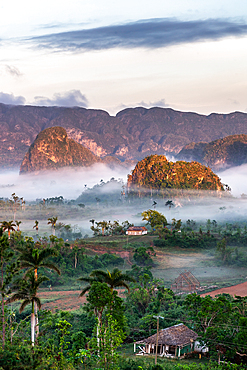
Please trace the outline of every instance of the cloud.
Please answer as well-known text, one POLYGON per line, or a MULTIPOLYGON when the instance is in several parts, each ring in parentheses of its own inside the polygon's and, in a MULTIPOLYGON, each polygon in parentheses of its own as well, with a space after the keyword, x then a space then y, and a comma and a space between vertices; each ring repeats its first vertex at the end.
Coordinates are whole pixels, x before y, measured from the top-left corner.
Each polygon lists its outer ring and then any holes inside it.
POLYGON ((59 33, 55 33, 31 38, 30 41, 34 42, 39 48, 49 48, 53 50, 71 51, 75 52, 80 51, 109 49, 117 47, 126 48, 132 48, 141 47, 154 49, 177 44, 207 40, 215 40, 230 36, 243 36, 247 34, 247 24, 237 22, 227 19, 210 19, 204 20, 182 21, 172 18, 142 20, 135 22, 119 25, 106 26, 90 29, 84 29, 59 33))
POLYGON ((6 72, 12 76, 14 77, 18 77, 22 76, 22 74, 17 67, 8 65, 6 65, 5 68, 6 72))
POLYGON ((52 99, 42 96, 37 96, 33 99, 35 99, 34 105, 44 106, 57 106, 72 107, 77 106, 84 107, 88 107, 88 101, 86 97, 79 91, 81 90, 72 90, 62 93, 56 93, 54 94, 52 99))
POLYGON ((156 107, 163 107, 161 108, 169 107, 169 103, 168 105, 165 101, 165 99, 161 99, 158 101, 152 102, 148 102, 140 101, 142 102, 131 104, 133 103, 127 104, 129 105, 124 104, 120 104, 116 109, 118 110, 133 107, 143 107, 147 108, 156 107))
POLYGON ((23 96, 14 96, 12 92, 11 94, 0 92, 0 102, 5 104, 16 105, 24 105, 26 100, 23 96))

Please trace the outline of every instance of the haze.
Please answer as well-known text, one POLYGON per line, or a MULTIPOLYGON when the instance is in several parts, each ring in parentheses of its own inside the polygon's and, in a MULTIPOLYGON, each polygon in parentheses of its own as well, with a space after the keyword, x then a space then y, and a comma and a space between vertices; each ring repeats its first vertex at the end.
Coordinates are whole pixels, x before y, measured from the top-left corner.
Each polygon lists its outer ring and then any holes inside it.
MULTIPOLYGON (((209 196, 205 193, 203 197, 198 199, 190 195, 179 199, 172 199, 176 207, 169 209, 165 205, 166 199, 161 199, 155 196, 144 199, 140 201, 120 201, 121 183, 118 187, 113 183, 112 187, 107 186, 107 192, 115 193, 117 201, 114 205, 108 202, 108 204, 102 201, 99 205, 94 204, 90 205, 86 205, 85 212, 73 219, 63 220, 59 220, 73 225, 77 224, 80 229, 85 233, 90 233, 90 225, 88 221, 91 218, 98 220, 106 219, 111 220, 117 219, 121 221, 128 220, 136 224, 142 224, 142 220, 141 213, 145 210, 153 207, 153 201, 157 201, 156 210, 164 214, 170 222, 174 216, 177 220, 181 218, 184 222, 188 219, 204 221, 208 219, 226 222, 245 221, 247 216, 247 199, 239 197, 243 193, 247 193, 246 189, 247 177, 247 165, 242 165, 219 173, 222 182, 228 184, 232 189, 232 196, 214 197, 209 196)), ((101 164, 88 169, 65 169, 54 172, 46 172, 42 174, 37 174, 19 175, 17 171, 5 171, 0 174, 0 197, 9 198, 13 192, 28 201, 43 198, 53 197, 62 195, 66 199, 76 199, 86 188, 92 188, 95 184, 99 184, 101 180, 107 183, 113 176, 116 180, 121 179, 126 183, 127 175, 131 171, 121 168, 112 170, 101 164)), ((23 225, 24 228, 30 228, 30 224, 25 221, 23 225)), ((101 197, 102 192, 97 196, 101 197)))

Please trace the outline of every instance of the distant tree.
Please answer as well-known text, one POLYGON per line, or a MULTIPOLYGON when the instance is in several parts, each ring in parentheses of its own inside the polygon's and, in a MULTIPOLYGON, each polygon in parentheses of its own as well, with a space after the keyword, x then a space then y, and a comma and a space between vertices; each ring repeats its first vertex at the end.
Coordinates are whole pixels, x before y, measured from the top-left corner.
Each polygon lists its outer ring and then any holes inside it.
POLYGON ((149 209, 149 210, 143 212, 142 214, 143 220, 146 220, 150 226, 154 229, 156 225, 160 225, 164 227, 167 225, 167 220, 165 216, 161 213, 157 212, 159 211, 149 209))
POLYGON ((9 221, 3 221, 1 222, 1 226, 3 230, 4 231, 8 231, 8 237, 10 240, 10 235, 11 231, 15 231, 15 227, 16 225, 13 221, 13 220, 9 221))
POLYGON ((39 221, 35 220, 35 225, 34 223, 33 230, 35 228, 37 234, 38 236, 38 231, 39 229, 38 224, 39 226, 39 221))
POLYGON ((155 201, 153 201, 153 205, 152 205, 154 208, 154 210, 157 204, 157 202, 155 201))
POLYGON ((20 204, 20 198, 14 193, 11 194, 14 208, 14 220, 15 222, 16 213, 17 209, 20 204))
POLYGON ((51 217, 49 218, 48 219, 48 224, 51 224, 53 233, 54 237, 55 235, 55 231, 56 223, 58 218, 56 217, 51 217))
POLYGON ((170 210, 172 206, 173 208, 174 204, 172 200, 168 200, 167 202, 166 200, 165 206, 169 206, 168 207, 170 210))
POLYGON ((21 225, 22 221, 15 221, 15 223, 17 227, 17 231, 19 231, 20 223, 21 225))

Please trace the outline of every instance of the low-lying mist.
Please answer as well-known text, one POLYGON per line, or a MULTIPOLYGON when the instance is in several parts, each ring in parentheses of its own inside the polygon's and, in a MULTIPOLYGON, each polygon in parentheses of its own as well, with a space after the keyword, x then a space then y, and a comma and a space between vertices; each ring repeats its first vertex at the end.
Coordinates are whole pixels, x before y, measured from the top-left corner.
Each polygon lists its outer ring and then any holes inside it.
MULTIPOLYGON (((184 222, 189 219, 203 222, 208 219, 215 220, 219 222, 244 222, 247 218, 247 196, 239 196, 247 191, 247 165, 232 168, 219 173, 222 182, 229 185, 232 190, 231 194, 222 194, 202 192, 201 196, 194 196, 192 191, 183 191, 183 196, 171 194, 163 197, 151 193, 146 197, 128 198, 126 192, 122 185, 126 182, 131 169, 118 168, 113 170, 101 163, 90 168, 76 169, 63 169, 59 171, 28 174, 20 176, 17 171, 3 171, 0 175, 0 198, 10 198, 13 192, 27 201, 39 199, 56 197, 61 195, 66 199, 76 199, 83 194, 69 211, 53 204, 50 210, 47 204, 43 209, 41 204, 35 208, 28 208, 33 214, 28 215, 29 212, 18 214, 19 219, 23 219, 23 224, 34 219, 40 220, 47 227, 46 217, 58 216, 59 221, 76 225, 85 233, 91 234, 89 219, 93 218, 97 221, 106 220, 117 220, 121 222, 127 220, 136 225, 145 223, 142 219, 141 213, 146 210, 152 208, 164 214, 170 223, 173 218, 180 219, 184 222), (172 200, 173 204, 170 209, 166 204, 167 200, 172 200), (113 178, 123 181, 109 181, 113 178), (84 208, 80 208, 80 203, 83 203, 84 208), (96 184, 100 185, 92 190, 96 184)), ((5 210, 0 219, 13 218, 11 211, 5 210)), ((31 228, 31 222, 27 229, 31 228)))
POLYGON ((0 197, 8 197, 8 199, 13 192, 29 201, 39 198, 47 198, 61 195, 67 199, 76 199, 86 187, 91 187, 100 182, 101 179, 107 182, 111 177, 122 178, 125 183, 127 180, 127 174, 130 173, 130 169, 126 169, 121 167, 112 169, 102 164, 97 164, 89 168, 62 169, 58 171, 49 171, 19 175, 19 171, 2 171, 0 174, 0 197))

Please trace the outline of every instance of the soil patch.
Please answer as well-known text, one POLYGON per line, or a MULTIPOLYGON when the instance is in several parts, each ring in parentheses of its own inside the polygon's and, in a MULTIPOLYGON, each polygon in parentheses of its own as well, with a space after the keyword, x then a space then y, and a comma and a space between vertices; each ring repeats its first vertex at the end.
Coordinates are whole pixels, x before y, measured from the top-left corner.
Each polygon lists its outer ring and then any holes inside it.
POLYGON ((206 293, 200 295, 203 297, 207 296, 205 295, 210 295, 211 297, 215 297, 216 295, 225 293, 234 296, 234 295, 243 296, 241 297, 247 296, 247 280, 246 282, 232 286, 219 289, 206 293))
POLYGON ((86 301, 86 296, 80 297, 79 298, 79 294, 82 292, 79 290, 76 291, 57 291, 41 292, 40 291, 39 296, 43 302, 42 307, 43 309, 47 309, 52 311, 61 310, 65 310, 67 311, 79 309, 86 301))
MULTIPOLYGON (((76 310, 78 309, 86 303, 86 295, 82 296, 84 297, 79 297, 81 290, 72 290, 70 291, 51 291, 41 292, 37 295, 41 298, 42 302, 42 309, 45 309, 53 311, 62 310, 67 311, 76 310)), ((118 289, 118 294, 123 298, 125 295, 125 289, 118 289)))

